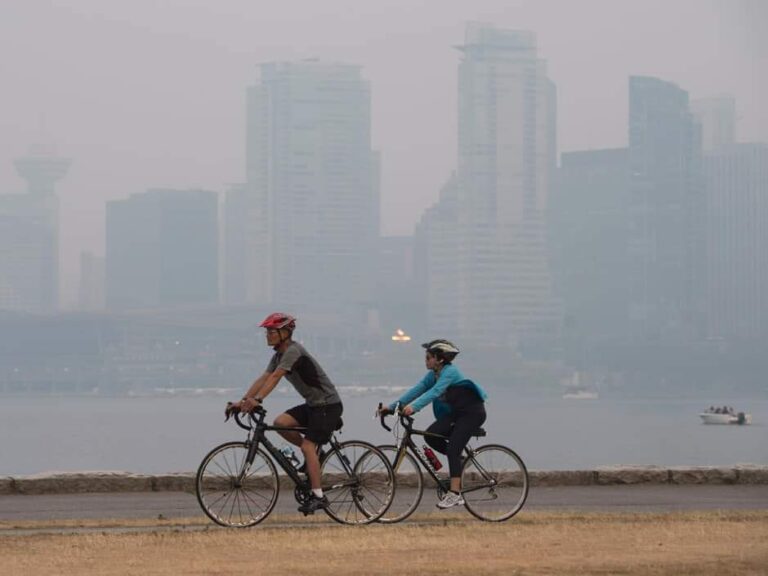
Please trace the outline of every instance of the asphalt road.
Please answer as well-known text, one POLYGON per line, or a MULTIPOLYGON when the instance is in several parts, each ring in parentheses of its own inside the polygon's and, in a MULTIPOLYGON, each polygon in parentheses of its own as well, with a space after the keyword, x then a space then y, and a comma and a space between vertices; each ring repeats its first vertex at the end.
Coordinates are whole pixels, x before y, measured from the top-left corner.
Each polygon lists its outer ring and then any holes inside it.
MULTIPOLYGON (((730 509, 768 509, 768 485, 645 485, 615 486, 532 487, 524 510, 627 512, 651 512, 730 509)), ((43 495, 0 495, 0 521, 86 519, 140 519, 204 517, 194 495, 180 492, 140 492, 128 493, 51 494, 43 495)), ((282 491, 274 513, 286 514, 295 513, 298 520, 303 517, 296 510, 297 505, 290 491, 282 491)), ((425 493, 419 511, 432 510, 436 500, 434 489, 429 489, 425 493)))

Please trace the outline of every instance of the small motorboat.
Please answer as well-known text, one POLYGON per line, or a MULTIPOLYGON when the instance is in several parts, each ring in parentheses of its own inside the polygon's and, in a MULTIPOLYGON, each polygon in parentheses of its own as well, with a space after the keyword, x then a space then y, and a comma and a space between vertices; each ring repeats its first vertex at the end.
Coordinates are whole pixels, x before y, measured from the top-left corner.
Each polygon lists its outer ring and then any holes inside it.
POLYGON ((562 397, 564 399, 581 400, 589 400, 598 399, 599 396, 597 392, 585 389, 573 389, 563 394, 562 397))
POLYGON ((732 412, 717 412, 708 410, 699 414, 704 424, 727 424, 746 425, 751 424, 751 415, 743 412, 734 413, 732 412))

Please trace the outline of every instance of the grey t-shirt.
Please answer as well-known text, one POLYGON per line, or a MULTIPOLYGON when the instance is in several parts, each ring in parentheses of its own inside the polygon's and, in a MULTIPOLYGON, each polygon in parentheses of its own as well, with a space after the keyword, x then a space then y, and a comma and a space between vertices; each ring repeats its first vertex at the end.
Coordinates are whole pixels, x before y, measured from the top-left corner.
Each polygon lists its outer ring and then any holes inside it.
POLYGON ((283 353, 275 352, 267 368, 267 372, 272 372, 278 368, 285 370, 287 379, 310 406, 319 406, 341 402, 340 398, 335 387, 316 360, 312 357, 302 345, 293 341, 283 353))

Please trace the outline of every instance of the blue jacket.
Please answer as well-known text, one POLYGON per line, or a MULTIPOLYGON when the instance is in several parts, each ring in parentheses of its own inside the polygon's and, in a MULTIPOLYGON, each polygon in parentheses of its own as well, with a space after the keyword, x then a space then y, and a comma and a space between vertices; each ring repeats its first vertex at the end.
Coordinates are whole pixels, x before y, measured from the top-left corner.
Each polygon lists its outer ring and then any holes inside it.
POLYGON ((445 399, 445 392, 449 386, 463 386, 473 388, 478 395, 484 402, 487 398, 487 393, 477 384, 466 378, 460 370, 452 364, 447 364, 441 371, 439 377, 436 377, 434 372, 430 370, 416 385, 406 392, 395 402, 388 407, 393 411, 398 402, 402 408, 409 404, 413 407, 414 411, 418 412, 432 401, 434 414, 437 419, 450 413, 452 409, 445 399))

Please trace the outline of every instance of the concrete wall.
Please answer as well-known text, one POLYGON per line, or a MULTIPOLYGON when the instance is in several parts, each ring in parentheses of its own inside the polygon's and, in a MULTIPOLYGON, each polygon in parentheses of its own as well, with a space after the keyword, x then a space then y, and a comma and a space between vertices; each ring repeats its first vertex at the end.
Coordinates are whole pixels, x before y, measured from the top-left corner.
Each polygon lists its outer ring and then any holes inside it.
MULTIPOLYGON (((661 484, 768 484, 768 466, 740 465, 732 467, 680 467, 668 468, 652 466, 632 467, 607 467, 591 470, 529 471, 531 486, 573 486, 596 485, 661 484)), ((126 472, 74 472, 11 477, 0 477, 0 494, 45 494, 62 493, 175 491, 194 492, 194 475, 190 473, 181 473, 154 475, 133 474, 126 472)), ((281 477, 286 485, 291 482, 286 477, 281 477)))

